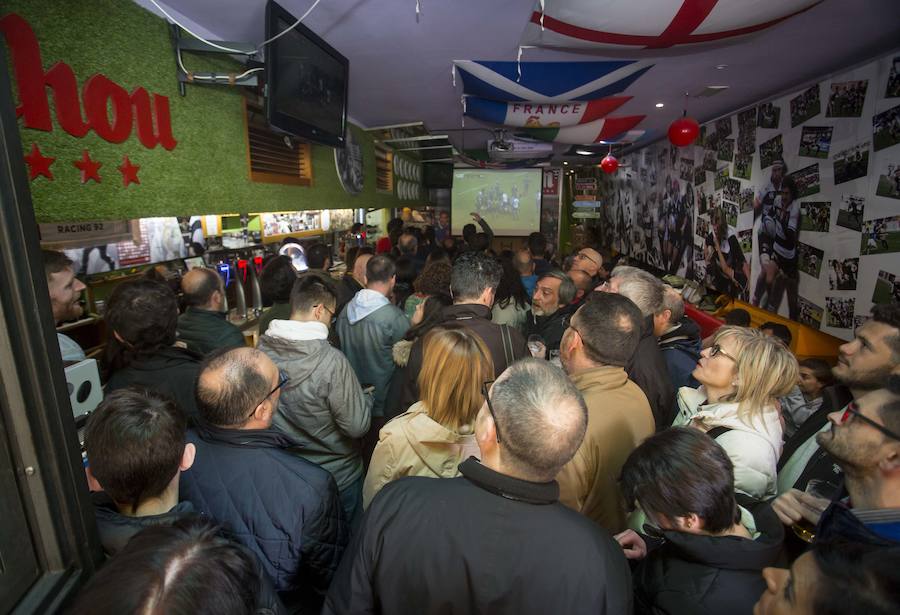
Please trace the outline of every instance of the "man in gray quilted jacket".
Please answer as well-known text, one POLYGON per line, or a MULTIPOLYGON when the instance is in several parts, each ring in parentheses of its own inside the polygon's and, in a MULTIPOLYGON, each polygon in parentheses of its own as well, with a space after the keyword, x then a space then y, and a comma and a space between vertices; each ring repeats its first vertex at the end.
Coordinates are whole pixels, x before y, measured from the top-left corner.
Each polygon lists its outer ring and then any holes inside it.
POLYGON ((364 472, 359 440, 370 428, 370 405, 349 362, 345 356, 327 341, 337 302, 337 293, 331 280, 322 274, 313 272, 302 274, 295 283, 291 295, 291 316, 289 320, 273 320, 259 342, 258 349, 267 354, 280 369, 286 372, 290 379, 282 390, 273 425, 293 437, 298 443, 297 454, 329 471, 336 481, 347 520, 353 523, 362 511, 362 487, 364 472))

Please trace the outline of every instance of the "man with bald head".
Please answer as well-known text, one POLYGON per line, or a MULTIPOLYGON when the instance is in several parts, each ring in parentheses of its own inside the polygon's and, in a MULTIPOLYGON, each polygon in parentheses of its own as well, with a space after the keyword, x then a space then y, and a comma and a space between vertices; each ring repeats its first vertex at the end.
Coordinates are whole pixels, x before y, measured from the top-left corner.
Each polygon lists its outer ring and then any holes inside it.
POLYGON ((226 319, 225 307, 225 289, 223 280, 214 270, 205 268, 195 268, 185 274, 182 279, 181 286, 186 307, 185 312, 179 316, 177 328, 177 339, 190 350, 205 355, 217 349, 245 346, 244 337, 240 330, 226 319))
POLYGON ((195 463, 182 477, 181 499, 192 502, 196 510, 224 525, 231 536, 255 552, 286 606, 293 611, 317 612, 346 544, 347 530, 335 482, 328 472, 290 451, 302 445, 271 426, 281 391, 291 381, 263 352, 247 347, 215 352, 204 361, 197 381, 196 398, 202 421, 189 431, 187 440, 196 447, 195 463))
POLYGON ((460 477, 445 479, 406 477, 387 484, 374 498, 329 591, 323 613, 381 613, 385 615, 434 612, 439 604, 443 613, 631 613, 630 575, 625 559, 610 534, 585 517, 559 504, 558 472, 572 458, 584 438, 588 419, 583 398, 561 370, 543 360, 524 359, 507 368, 492 385, 483 386, 484 402, 473 425, 481 460, 471 457, 459 465, 460 477))
POLYGON ((572 269, 583 271, 595 279, 598 276, 603 266, 603 259, 599 252, 591 248, 586 247, 579 250, 573 257, 573 262, 572 269))

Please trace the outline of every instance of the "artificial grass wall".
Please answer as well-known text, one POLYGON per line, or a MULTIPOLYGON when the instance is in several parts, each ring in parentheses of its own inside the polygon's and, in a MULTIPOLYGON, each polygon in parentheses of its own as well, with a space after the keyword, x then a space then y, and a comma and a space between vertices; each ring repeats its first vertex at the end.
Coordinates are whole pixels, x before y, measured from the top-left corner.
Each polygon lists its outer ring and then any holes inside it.
MULTIPOLYGON (((79 87, 93 74, 102 74, 130 92, 138 86, 169 98, 173 134, 178 143, 174 150, 148 149, 137 140, 136 131, 122 144, 108 143, 91 131, 83 138, 75 138, 59 128, 48 87, 53 123, 52 133, 23 127, 20 119, 20 131, 25 154, 36 142, 44 156, 57 158, 51 167, 53 181, 40 176, 30 182, 35 212, 38 222, 127 219, 156 216, 227 213, 243 211, 291 211, 305 209, 378 208, 399 206, 394 195, 375 192, 375 154, 371 136, 353 126, 354 136, 363 149, 365 180, 363 193, 353 196, 343 190, 335 169, 333 148, 314 145, 312 149, 314 183, 310 188, 249 182, 241 95, 237 88, 188 85, 185 98, 178 93, 173 46, 166 22, 128 0, 4 0, 0 16, 15 12, 28 22, 38 38, 44 70, 61 60, 73 68, 79 87), (101 183, 80 184, 80 171, 72 163, 86 150, 101 163, 101 183), (118 169, 126 153, 133 164, 140 166, 140 185, 124 186, 118 169)), ((236 68, 206 56, 185 54, 188 70, 208 70, 213 62, 231 72, 236 68)))

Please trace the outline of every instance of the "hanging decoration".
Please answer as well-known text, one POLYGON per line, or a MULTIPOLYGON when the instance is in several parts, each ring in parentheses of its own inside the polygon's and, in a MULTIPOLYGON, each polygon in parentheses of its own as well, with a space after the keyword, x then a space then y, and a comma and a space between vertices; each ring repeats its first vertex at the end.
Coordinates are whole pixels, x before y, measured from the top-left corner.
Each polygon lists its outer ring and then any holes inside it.
POLYGON ((550 127, 554 128, 584 124, 603 118, 631 99, 631 96, 615 96, 589 101, 569 101, 558 103, 504 102, 471 96, 466 98, 465 114, 476 119, 506 126, 534 128, 550 127))
POLYGON ((668 129, 668 137, 670 142, 678 147, 684 147, 692 144, 698 137, 700 130, 698 122, 694 119, 687 116, 687 103, 689 95, 686 91, 685 96, 684 108, 682 117, 677 119, 671 123, 668 129))
POLYGON ((616 172, 619 167, 619 163, 617 158, 612 155, 612 146, 610 146, 609 152, 601 161, 599 166, 605 173, 610 174, 616 172))
POLYGON ((530 20, 520 40, 521 45, 570 49, 663 49, 683 45, 720 41, 761 31, 812 8, 823 0, 757 0, 751 3, 746 0, 644 0, 640 2, 627 2, 620 0, 556 0, 546 3, 536 0, 530 20))

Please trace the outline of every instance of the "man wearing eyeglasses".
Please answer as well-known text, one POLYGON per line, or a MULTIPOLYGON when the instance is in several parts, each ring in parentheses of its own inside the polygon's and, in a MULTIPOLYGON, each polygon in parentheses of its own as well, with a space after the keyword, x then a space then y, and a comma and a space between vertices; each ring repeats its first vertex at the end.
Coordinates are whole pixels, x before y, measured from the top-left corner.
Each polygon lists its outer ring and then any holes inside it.
POLYGON ((281 392, 291 379, 263 353, 249 347, 212 354, 202 365, 196 388, 197 403, 202 421, 188 433, 188 441, 196 447, 196 462, 182 477, 181 499, 192 502, 197 510, 227 527, 232 537, 256 553, 285 605, 306 612, 317 612, 347 542, 347 528, 334 479, 329 472, 290 452, 302 444, 271 426, 281 392))
POLYGON ((819 514, 827 503, 803 493, 811 479, 824 479, 832 482, 839 481, 843 469, 817 437, 830 430, 829 415, 839 409, 843 411, 854 400, 858 400, 871 391, 881 388, 891 375, 900 373, 900 305, 876 305, 869 320, 857 329, 854 339, 840 346, 838 362, 832 372, 839 385, 823 390, 824 401, 818 410, 806 420, 786 442, 778 466, 778 497, 773 502, 773 507, 785 523, 793 523, 803 518, 813 523, 818 521, 819 514))
POLYGON ((266 333, 260 338, 258 349, 265 353, 291 378, 290 383, 281 390, 278 408, 273 420, 274 426, 303 443, 297 454, 329 471, 337 483, 347 520, 352 523, 362 511, 363 460, 360 451, 360 439, 370 430, 371 408, 348 359, 328 342, 337 302, 337 292, 330 278, 316 271, 300 274, 291 292, 291 315, 289 320, 273 320, 266 333))
POLYGON ((573 269, 582 271, 595 278, 599 276, 603 267, 603 258, 597 251, 591 248, 581 248, 573 257, 573 269))
POLYGON ((830 430, 818 433, 817 440, 820 446, 831 454, 844 471, 844 485, 849 495, 847 503, 841 501, 833 502, 823 514, 816 532, 816 542, 822 542, 839 538, 885 546, 900 545, 900 376, 892 376, 887 388, 870 392, 841 410, 829 414, 830 430))

